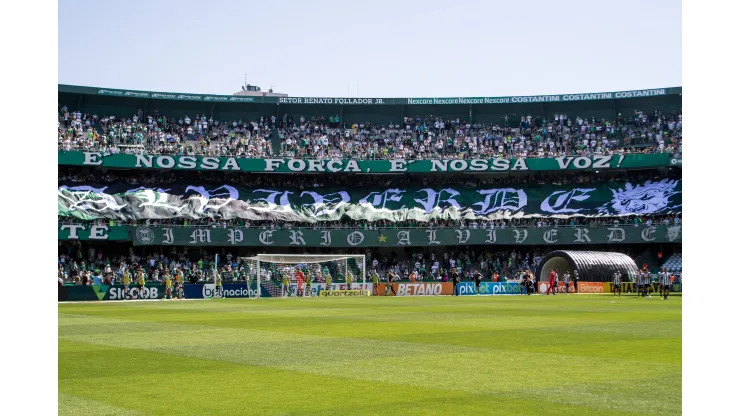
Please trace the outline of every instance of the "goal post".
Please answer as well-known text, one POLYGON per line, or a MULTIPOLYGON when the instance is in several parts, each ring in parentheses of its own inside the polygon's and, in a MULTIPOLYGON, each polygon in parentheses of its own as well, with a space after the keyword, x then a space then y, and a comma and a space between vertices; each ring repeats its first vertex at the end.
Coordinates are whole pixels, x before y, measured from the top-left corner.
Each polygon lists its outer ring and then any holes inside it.
POLYGON ((255 297, 303 297, 318 296, 321 290, 362 290, 364 294, 371 289, 366 280, 366 261, 364 255, 337 254, 333 255, 286 254, 259 254, 252 257, 244 257, 240 258, 247 266, 247 278, 250 291, 254 289, 255 297))

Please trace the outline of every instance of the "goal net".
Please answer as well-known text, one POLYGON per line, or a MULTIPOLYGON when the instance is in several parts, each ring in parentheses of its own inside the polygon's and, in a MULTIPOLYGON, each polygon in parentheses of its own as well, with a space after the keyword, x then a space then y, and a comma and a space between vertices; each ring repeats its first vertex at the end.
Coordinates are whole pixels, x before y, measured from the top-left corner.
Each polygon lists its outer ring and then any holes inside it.
POLYGON ((250 290, 254 290, 256 297, 301 297, 318 296, 321 290, 360 290, 367 291, 371 289, 366 281, 365 255, 302 255, 280 254, 259 254, 253 257, 240 258, 247 264, 247 278, 250 290))

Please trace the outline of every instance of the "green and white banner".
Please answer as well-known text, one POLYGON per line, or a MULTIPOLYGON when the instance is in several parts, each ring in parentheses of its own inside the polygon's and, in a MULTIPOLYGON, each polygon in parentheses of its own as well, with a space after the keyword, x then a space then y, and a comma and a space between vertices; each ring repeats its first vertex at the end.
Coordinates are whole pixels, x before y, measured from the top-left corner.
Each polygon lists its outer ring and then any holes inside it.
POLYGON ((476 159, 448 159, 416 160, 398 159, 380 160, 324 159, 248 158, 156 155, 106 154, 98 152, 65 152, 59 151, 58 156, 58 165, 89 166, 106 168, 217 171, 273 173, 423 173, 456 172, 559 171, 653 168, 680 165, 674 161, 669 153, 615 155, 607 156, 571 156, 554 158, 476 159))
MULTIPOLYGON (((100 240, 108 240, 114 234, 126 236, 125 240, 132 241, 136 245, 216 246, 277 247, 382 247, 472 245, 552 245, 556 246, 586 244, 680 243, 682 239, 682 227, 678 225, 660 225, 654 226, 641 225, 637 226, 620 226, 537 228, 468 228, 402 229, 384 228, 371 230, 363 229, 317 229, 301 228, 278 230, 261 228, 227 227, 214 228, 208 227, 166 226, 155 227, 143 226, 112 226, 100 231, 100 240)), ((75 239, 90 226, 81 224, 59 224, 59 240, 75 239)))
POLYGON ((538 185, 474 188, 455 187, 423 188, 321 188, 297 189, 276 187, 248 188, 217 183, 174 184, 163 188, 135 187, 124 182, 82 185, 73 183, 62 183, 58 188, 58 215, 86 220, 104 219, 135 220, 183 218, 188 219, 217 219, 274 220, 282 222, 314 223, 347 219, 374 221, 385 220, 393 222, 469 219, 493 220, 508 218, 596 216, 615 216, 677 213, 681 211, 681 181, 665 179, 660 181, 646 181, 642 183, 607 182, 596 185, 538 185))

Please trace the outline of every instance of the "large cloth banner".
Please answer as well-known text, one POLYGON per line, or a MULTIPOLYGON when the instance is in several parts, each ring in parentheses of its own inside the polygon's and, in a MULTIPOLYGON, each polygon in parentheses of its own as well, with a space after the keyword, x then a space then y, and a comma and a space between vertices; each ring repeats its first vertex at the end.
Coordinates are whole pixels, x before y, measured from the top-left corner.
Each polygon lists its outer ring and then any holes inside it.
POLYGON ((96 184, 60 183, 58 189, 58 214, 86 220, 103 219, 136 220, 181 218, 190 219, 236 219, 312 223, 345 219, 375 221, 388 220, 392 222, 469 219, 494 220, 508 218, 647 215, 681 213, 682 197, 681 180, 664 180, 639 183, 610 182, 594 185, 561 185, 495 186, 472 188, 378 188, 372 189, 342 188, 247 188, 225 184, 196 183, 192 184, 174 184, 161 188, 134 186, 123 182, 96 184))
POLYGON ((446 172, 474 172, 592 170, 650 168, 674 166, 670 153, 613 155, 597 156, 568 156, 555 158, 475 159, 418 160, 408 159, 372 160, 337 159, 310 159, 215 157, 158 155, 108 154, 96 152, 59 151, 58 156, 58 165, 89 166, 109 168, 217 171, 240 172, 281 173, 419 173, 446 172))
MULTIPOLYGON (((376 230, 314 230, 307 228, 284 230, 272 230, 260 228, 229 227, 225 228, 195 227, 183 227, 109 226, 74 224, 58 224, 58 240, 78 240, 87 235, 95 235, 97 240, 133 241, 134 245, 220 246, 328 247, 387 247, 410 246, 489 245, 560 245, 585 244, 678 243, 682 242, 682 226, 678 225, 599 227, 522 228, 472 229, 443 228, 439 229, 402 229, 384 228, 376 230), (95 232, 88 230, 95 227, 95 232)), ((344 290, 343 286, 333 290, 344 290)))

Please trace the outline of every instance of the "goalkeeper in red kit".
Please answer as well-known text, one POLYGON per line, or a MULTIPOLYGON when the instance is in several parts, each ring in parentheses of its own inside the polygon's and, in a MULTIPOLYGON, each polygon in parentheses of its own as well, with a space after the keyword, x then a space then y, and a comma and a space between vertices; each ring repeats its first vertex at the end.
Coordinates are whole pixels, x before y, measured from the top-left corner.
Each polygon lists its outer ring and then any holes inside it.
POLYGON ((549 275, 549 282, 546 294, 547 296, 552 291, 554 296, 555 295, 557 290, 556 283, 556 273, 555 269, 552 269, 549 275))
POLYGON ((297 296, 304 296, 305 284, 305 276, 301 269, 297 268, 294 275, 297 283, 298 283, 297 294, 297 296))

